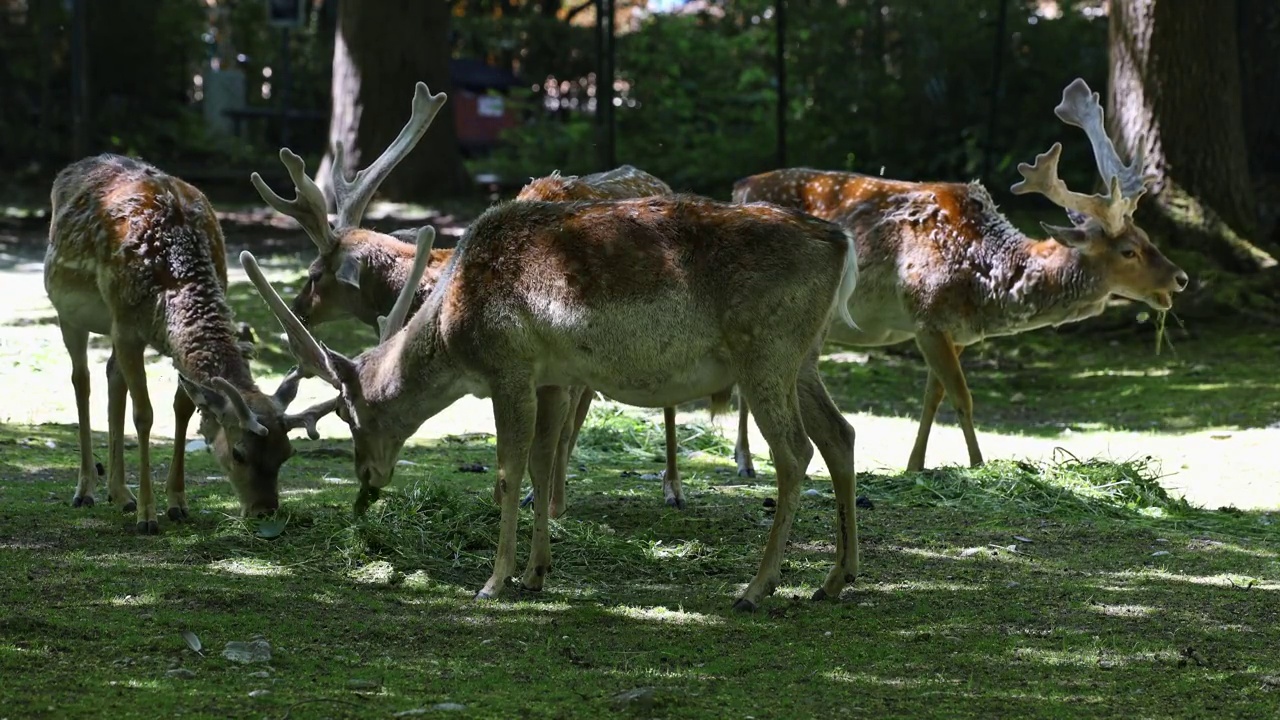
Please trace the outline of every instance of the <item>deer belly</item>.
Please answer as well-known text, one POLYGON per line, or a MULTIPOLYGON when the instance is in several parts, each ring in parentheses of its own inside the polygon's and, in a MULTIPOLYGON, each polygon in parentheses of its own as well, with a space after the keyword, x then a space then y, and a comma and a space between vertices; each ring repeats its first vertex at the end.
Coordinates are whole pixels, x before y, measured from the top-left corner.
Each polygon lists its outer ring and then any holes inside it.
POLYGON ((97 279, 94 274, 75 267, 68 267, 56 261, 47 265, 45 281, 46 288, 61 325, 78 328, 102 335, 110 334, 112 324, 110 312, 98 289, 97 279))
POLYGON ((667 407, 703 398, 734 385, 735 378, 729 365, 709 357, 690 366, 671 370, 664 373, 619 373, 606 376, 597 374, 585 384, 609 398, 626 404, 644 407, 667 407))

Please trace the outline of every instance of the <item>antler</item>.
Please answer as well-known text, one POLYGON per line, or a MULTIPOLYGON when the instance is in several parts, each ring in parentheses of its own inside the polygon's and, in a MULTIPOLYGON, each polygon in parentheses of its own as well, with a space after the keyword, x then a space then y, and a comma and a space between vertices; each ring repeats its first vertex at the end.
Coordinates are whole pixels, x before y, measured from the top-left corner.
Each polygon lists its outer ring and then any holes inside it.
POLYGON ((403 326, 427 266, 436 234, 434 227, 425 226, 418 229, 416 254, 408 278, 388 316, 381 316, 377 318, 380 334, 380 341, 384 341, 399 331, 403 326))
POLYGON ((304 370, 323 379, 338 389, 342 388, 341 381, 330 360, 329 354, 322 344, 316 340, 281 298, 262 272, 254 256, 247 250, 240 253, 240 261, 244 270, 285 330, 291 351, 298 360, 304 370))
POLYGON ((388 148, 370 165, 356 174, 353 180, 348 181, 345 176, 345 164, 344 147, 341 142, 335 143, 331 182, 336 201, 339 228, 358 226, 374 193, 387 176, 417 144, 447 99, 446 93, 431 94, 425 82, 417 82, 415 88, 411 118, 388 148))
POLYGON ((324 197, 318 186, 305 172, 305 162, 288 148, 281 148, 279 156, 296 188, 295 199, 287 200, 273 192, 257 172, 251 174, 251 182, 265 201, 278 212, 292 217, 299 222, 322 254, 329 252, 338 241, 333 227, 329 224, 324 197))
POLYGON ((1036 156, 1034 164, 1021 163, 1016 167, 1024 179, 1010 188, 1014 194, 1040 193, 1061 207, 1097 219, 1108 234, 1116 235, 1123 231, 1126 216, 1132 214, 1134 202, 1121 195, 1118 178, 1113 177, 1111 187, 1107 195, 1085 194, 1070 191, 1058 175, 1058 164, 1062 148, 1061 143, 1055 142, 1049 151, 1036 156))
POLYGON ((1011 191, 1016 194, 1039 192, 1063 208, 1095 218, 1109 236, 1123 233, 1127 218, 1131 217, 1139 199, 1145 192, 1146 180, 1138 170, 1142 164, 1141 151, 1137 153, 1132 167, 1123 164, 1103 125, 1103 113, 1097 93, 1092 93, 1082 79, 1077 78, 1064 89, 1062 102, 1055 108, 1055 114, 1066 123, 1083 128, 1090 139, 1098 169, 1107 185, 1107 195, 1087 195, 1070 191, 1057 174, 1062 145, 1056 142, 1047 152, 1037 155, 1033 164, 1020 163, 1017 168, 1024 180, 1012 186, 1011 191))
POLYGON ((1133 161, 1129 166, 1123 163, 1112 141, 1106 133, 1104 122, 1104 111, 1100 103, 1100 94, 1091 91, 1083 79, 1077 78, 1064 89, 1062 101, 1053 111, 1065 123, 1082 128, 1086 133, 1091 144, 1098 170, 1105 184, 1110 188, 1113 178, 1118 177, 1124 197, 1136 200, 1146 191, 1147 178, 1142 174, 1143 162, 1143 152, 1141 146, 1135 151, 1133 161))

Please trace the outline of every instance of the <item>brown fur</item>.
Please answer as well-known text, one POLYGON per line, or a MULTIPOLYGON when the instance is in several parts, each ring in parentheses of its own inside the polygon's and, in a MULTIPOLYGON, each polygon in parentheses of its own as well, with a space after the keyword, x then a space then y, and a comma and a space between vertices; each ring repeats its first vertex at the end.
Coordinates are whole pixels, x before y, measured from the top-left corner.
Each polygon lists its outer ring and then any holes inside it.
POLYGON ((235 487, 245 512, 272 511, 278 504, 278 470, 291 453, 281 399, 296 392, 296 379, 274 397, 263 394, 255 385, 224 295, 227 282, 224 240, 213 209, 200 190, 141 161, 103 154, 73 163, 58 173, 51 194, 53 212, 45 264, 45 284, 71 357, 79 418, 82 463, 74 505, 92 505, 95 479, 88 415, 89 383, 86 350, 89 332, 110 336, 114 349, 108 364, 110 458, 109 496, 127 512, 136 506, 140 531, 156 531, 156 510, 150 482, 149 439, 152 411, 146 387, 143 351, 149 346, 171 357, 199 398, 179 387, 174 400, 176 423, 174 454, 167 485, 170 518, 186 517, 183 458, 186 426, 197 402, 206 417, 200 428, 235 487), (125 486, 123 460, 123 419, 125 390, 133 399, 135 426, 140 447, 139 503, 125 486), (230 399, 214 388, 220 380, 230 383, 267 431, 265 437, 246 430, 230 399))
POLYGON ((472 224, 430 296, 406 327, 353 360, 319 347, 271 288, 248 253, 241 254, 246 270, 305 356, 299 359, 311 371, 342 390, 329 404, 352 427, 361 511, 390 480, 404 441, 426 420, 466 394, 492 398, 498 435, 502 520, 493 575, 477 597, 494 596, 514 571, 519 481, 528 464, 535 486, 533 545, 522 583, 539 589, 551 563, 548 529, 550 480, 560 434, 570 411, 568 387, 586 385, 628 404, 665 408, 738 385, 750 400, 776 460, 779 505, 760 569, 736 605, 749 610, 775 588, 802 480, 816 443, 829 467, 838 502, 837 563, 815 597, 834 597, 857 573, 853 431, 828 396, 817 372, 817 344, 833 311, 848 299, 857 270, 849 236, 836 226, 794 210, 764 207, 745 209, 688 195, 602 202, 509 202, 490 209, 472 224))
MULTIPOLYGON (((378 316, 387 315, 405 285, 415 257, 416 247, 403 239, 408 233, 393 236, 358 228, 336 231, 337 242, 329 252, 322 252, 311 264, 306 283, 291 305, 292 311, 310 327, 352 316, 376 329, 378 316), (339 278, 344 264, 355 268, 356 284, 339 278)), ((555 201, 620 199, 672 193, 670 188, 658 178, 626 164, 614 170, 580 177, 553 175, 531 181, 516 197, 521 201, 555 201)), ((567 508, 565 485, 569 457, 581 425, 595 394, 588 388, 570 388, 574 411, 570 413, 557 457, 551 508, 553 517, 561 517, 567 508)), ((682 509, 685 503, 677 463, 678 442, 667 442, 663 492, 668 505, 682 509)), ((417 311, 453 254, 453 249, 434 249, 411 305, 411 313, 417 311)), ((712 413, 728 409, 728 391, 713 398, 712 413)), ((674 439, 674 407, 665 411, 668 437, 674 439)), ((494 279, 501 271, 497 268, 490 269, 494 279)), ((495 498, 500 492, 495 484, 495 498)))
MULTIPOLYGON (((1101 313, 1110 295, 1117 294, 1167 310, 1173 293, 1185 287, 1187 277, 1150 242, 1145 233, 1130 222, 1120 236, 1110 238, 1096 221, 1078 218, 1074 228, 1048 228, 1054 237, 1040 241, 1022 235, 999 213, 986 190, 977 183, 904 182, 859 174, 798 168, 781 170, 745 178, 734 185, 735 202, 761 202, 795 208, 838 223, 852 232, 856 240, 861 278, 850 307, 858 329, 834 325, 828 341, 853 346, 887 345, 915 338, 930 367, 919 433, 907 469, 922 470, 928 435, 938 403, 949 393, 959 414, 973 465, 983 461, 972 426, 972 401, 957 357, 964 347, 983 339, 1081 320, 1101 313)), ((737 454, 740 464, 751 461, 745 430, 747 409, 742 409, 737 454)))

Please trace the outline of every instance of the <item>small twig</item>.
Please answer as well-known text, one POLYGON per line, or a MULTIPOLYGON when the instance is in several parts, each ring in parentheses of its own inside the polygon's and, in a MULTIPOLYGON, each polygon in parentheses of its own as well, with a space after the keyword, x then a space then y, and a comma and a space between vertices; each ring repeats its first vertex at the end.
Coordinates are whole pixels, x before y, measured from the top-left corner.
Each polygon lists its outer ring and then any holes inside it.
POLYGON ((315 698, 296 702, 289 706, 280 720, 289 720, 292 710, 306 704, 323 703, 333 703, 346 705, 358 708, 360 705, 346 700, 334 698, 315 698))

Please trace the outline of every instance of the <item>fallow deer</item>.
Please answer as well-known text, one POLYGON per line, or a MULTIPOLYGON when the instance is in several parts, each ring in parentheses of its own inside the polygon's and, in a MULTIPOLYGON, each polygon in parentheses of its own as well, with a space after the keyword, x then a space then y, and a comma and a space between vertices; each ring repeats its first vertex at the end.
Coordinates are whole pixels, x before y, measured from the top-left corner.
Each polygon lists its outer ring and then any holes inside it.
MULTIPOLYGON (((787 168, 746 178, 734 185, 735 202, 761 201, 799 209, 842 225, 854 235, 862 274, 851 308, 857 328, 833 324, 827 341, 839 345, 884 346, 914 338, 929 368, 918 433, 906 469, 923 470, 929 431, 944 394, 951 398, 963 431, 972 466, 983 462, 973 424, 973 402, 958 357, 965 347, 984 339, 1083 320, 1101 313, 1112 294, 1142 302, 1161 312, 1172 307, 1172 294, 1186 289, 1189 277, 1160 252, 1131 216, 1146 187, 1140 151, 1130 165, 1124 165, 1105 130, 1099 97, 1079 78, 1066 87, 1055 114, 1064 122, 1086 131, 1107 195, 1087 195, 1069 191, 1056 172, 1062 146, 1057 142, 1031 165, 1017 166, 1024 179, 1012 187, 1014 194, 1040 193, 1068 212, 1071 226, 1042 225, 1049 239, 1032 239, 1015 230, 980 183, 906 182, 847 172, 787 168)), ((736 454, 741 473, 751 468, 747 431, 748 406, 742 404, 736 454)))
MULTIPOLYGON (((793 210, 765 206, 741 207, 694 197, 677 195, 630 200, 574 202, 507 202, 488 209, 471 225, 429 296, 406 327, 400 314, 386 320, 380 344, 351 360, 318 343, 265 279, 251 253, 240 254, 245 270, 287 332, 291 348, 304 368, 339 389, 339 396, 312 409, 316 413, 334 410, 351 428, 360 490, 354 509, 362 513, 390 481, 403 443, 421 424, 466 394, 492 398, 498 443, 501 525, 492 574, 476 598, 495 597, 516 569, 519 487, 527 465, 534 480, 533 548, 521 581, 527 589, 540 589, 551 564, 548 528, 550 476, 569 403, 567 387, 588 386, 628 404, 663 408, 738 386, 755 407, 759 424, 775 455, 779 503, 760 569, 734 606, 751 610, 776 586, 801 482, 816 443, 828 465, 837 498, 836 564, 814 598, 835 597, 858 572, 852 430, 826 392, 817 370, 819 341, 834 310, 848 320, 847 301, 856 287, 857 265, 850 236, 834 225, 793 210)), ((422 232, 417 255, 427 253, 433 234, 422 232)), ((406 283, 402 299, 417 291, 417 277, 406 283)))
POLYGON ((125 512, 135 512, 138 533, 158 533, 157 511, 151 483, 150 436, 153 414, 146 381, 144 351, 149 346, 171 357, 180 374, 180 386, 174 395, 175 443, 167 483, 168 517, 176 522, 188 515, 184 481, 184 446, 188 422, 198 406, 202 411, 200 430, 237 491, 243 514, 270 512, 278 507, 278 469, 293 452, 287 432, 299 426, 315 434, 313 417, 284 415, 285 408, 294 399, 301 376, 291 372, 272 396, 262 393, 255 384, 225 296, 227 280, 224 238, 210 202, 197 188, 142 161, 106 154, 77 161, 60 171, 51 190, 52 217, 44 269, 46 290, 56 311, 63 340, 70 355, 78 416, 81 463, 73 506, 94 506, 95 469, 89 413, 90 382, 87 355, 89 333, 109 336, 113 350, 107 364, 109 443, 108 497, 125 512), (123 435, 126 392, 131 399, 139 448, 139 496, 135 499, 125 483, 123 435))
MULTIPOLYGON (((307 280, 290 307, 308 328, 351 316, 376 329, 379 317, 387 314, 407 281, 415 256, 414 229, 384 234, 359 227, 370 199, 389 173, 411 151, 445 101, 444 93, 432 96, 422 82, 417 84, 409 122, 388 149, 353 181, 345 177, 342 144, 337 144, 330 182, 335 191, 337 224, 319 223, 322 198, 317 187, 313 193, 300 158, 287 149, 280 151, 282 160, 300 191, 296 200, 287 200, 274 193, 256 172, 250 178, 264 200, 277 211, 298 220, 320 252, 309 268, 307 280)), ((669 195, 672 189, 659 179, 632 166, 625 165, 610 171, 583 176, 562 176, 557 173, 530 181, 518 195, 517 200, 571 201, 669 195)), ((551 501, 551 517, 560 517, 566 508, 565 484, 569 456, 595 393, 585 388, 572 388, 569 427, 561 435, 551 501)), ((667 504, 681 509, 685 506, 676 459, 675 408, 665 408, 667 450, 663 489, 667 504)), ((453 249, 433 249, 409 311, 415 313, 437 280, 453 249)), ((713 398, 713 409, 727 404, 727 399, 713 398)), ((500 488, 495 482, 495 500, 500 488)), ((523 504, 531 502, 531 492, 523 504)))

